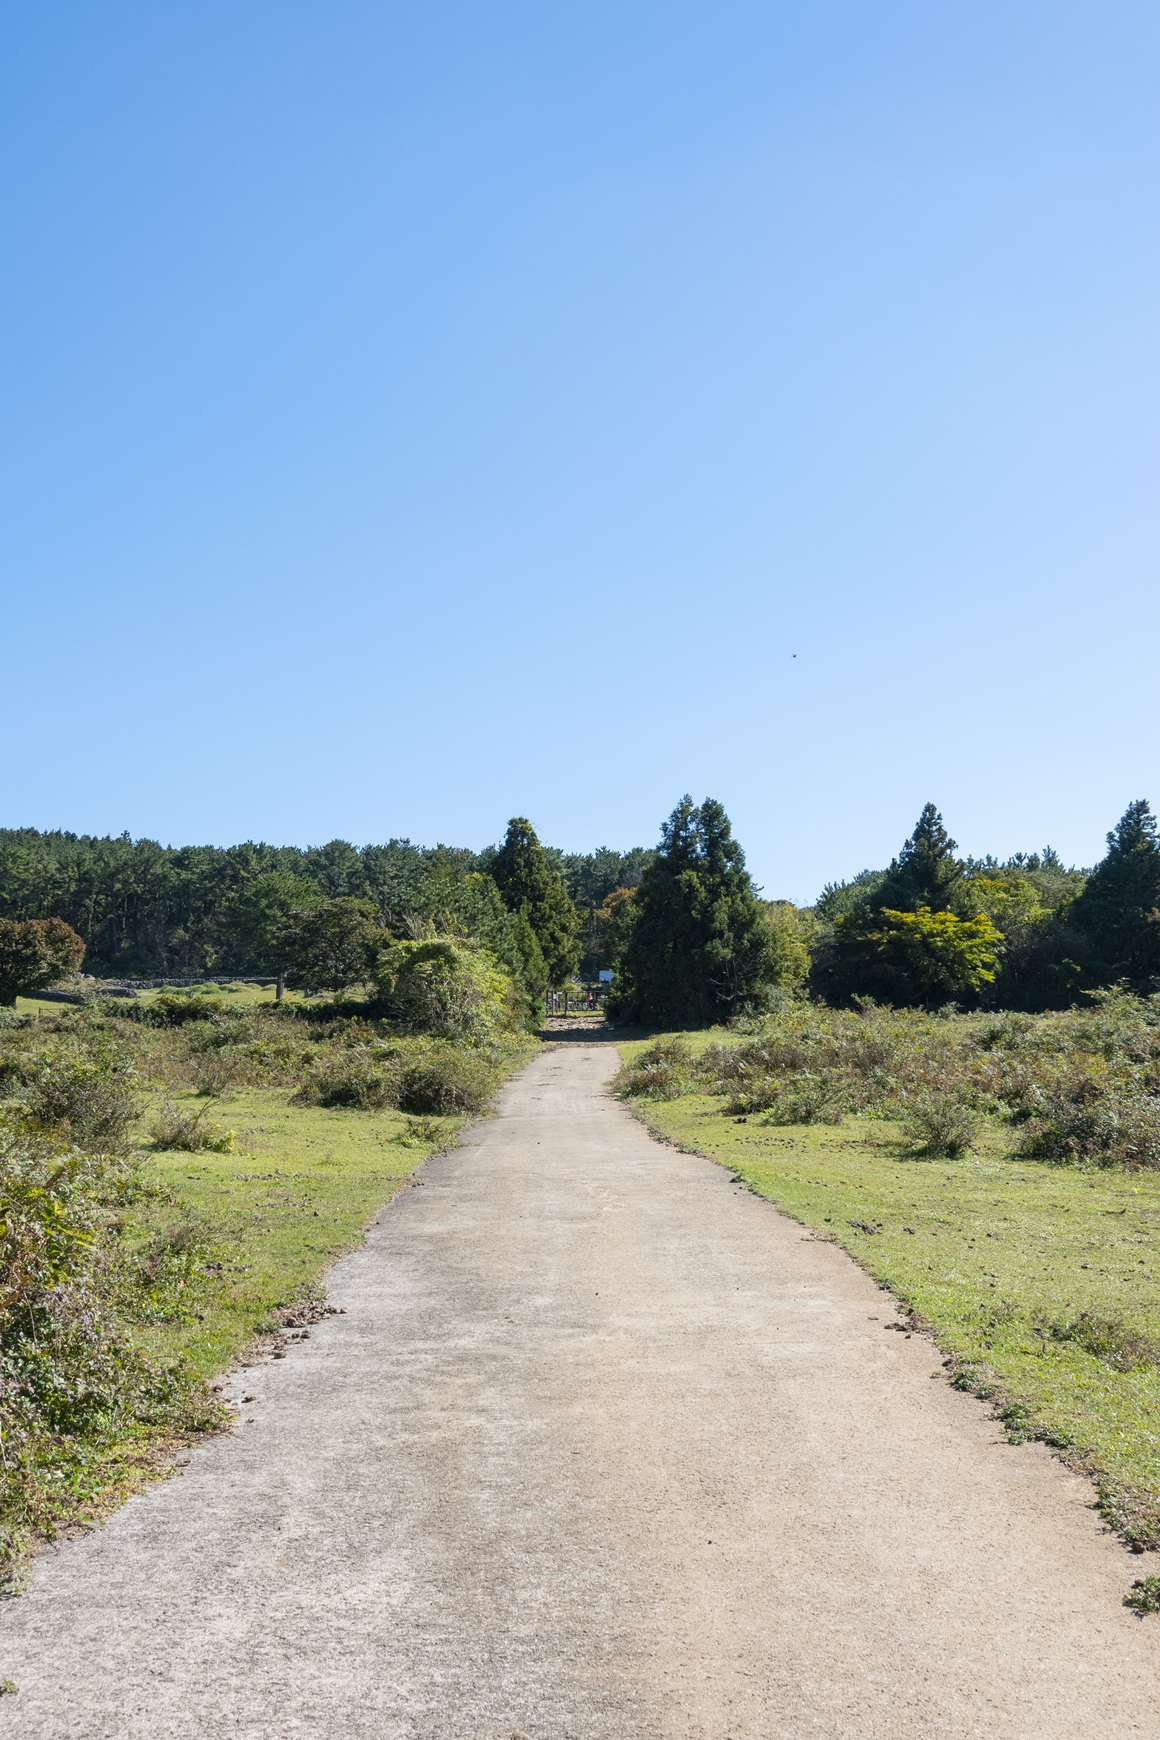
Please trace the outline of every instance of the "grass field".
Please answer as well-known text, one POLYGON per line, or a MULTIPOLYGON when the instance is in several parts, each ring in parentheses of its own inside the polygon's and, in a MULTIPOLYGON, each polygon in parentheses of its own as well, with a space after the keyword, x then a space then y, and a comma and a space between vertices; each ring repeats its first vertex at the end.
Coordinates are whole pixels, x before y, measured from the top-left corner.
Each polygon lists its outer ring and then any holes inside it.
MULTIPOLYGON (((359 1244, 367 1222, 430 1153, 451 1141, 466 1119, 414 1118, 397 1112, 289 1106, 285 1089, 242 1089, 212 1104, 209 1115, 235 1138, 236 1152, 143 1152, 138 1166, 143 1197, 129 1209, 123 1233, 131 1245, 191 1253, 178 1267, 187 1297, 181 1319, 162 1322, 149 1332, 158 1352, 184 1354, 192 1375, 202 1379, 222 1370, 255 1334, 275 1330, 274 1310, 296 1298, 321 1295, 320 1275, 327 1266, 359 1244)), ((195 1111, 205 1104, 190 1093, 166 1098, 195 1111)), ((154 1108, 146 1105, 143 1127, 154 1108)))
MULTIPOLYGON (((360 1244, 366 1225, 427 1156, 447 1145, 470 1120, 468 1112, 415 1116, 381 1093, 365 1104, 292 1104, 305 1079, 349 1082, 374 1088, 379 1031, 356 1017, 307 1022, 257 1009, 238 1023, 222 1011, 228 990, 199 1019, 161 1026, 59 1004, 21 1011, 0 1032, 6 1098, 0 1120, 0 1334, 0 1582, 17 1583, 30 1545, 100 1516, 168 1464, 174 1446, 227 1423, 214 1379, 322 1305, 327 1267, 360 1244), (71 1098, 64 1110, 25 1117, 46 1080, 71 1098), (111 1104, 121 1120, 107 1145, 98 1121, 111 1104)), ((538 1048, 530 1035, 511 1034, 487 1054, 414 1041, 407 1055, 431 1090, 455 1087, 450 1104, 483 1109, 498 1082, 538 1048)), ((271 1001, 247 986, 232 1006, 271 1001)))
MULTIPOLYGON (((1098 1170, 1012 1159, 1012 1130, 995 1119, 983 1123, 974 1150, 959 1160, 917 1159, 895 1123, 849 1115, 838 1124, 773 1125, 758 1115, 729 1117, 722 1097, 701 1092, 669 1100, 636 1101, 639 1114, 660 1136, 718 1160, 785 1212, 838 1244, 898 1297, 946 1354, 950 1381, 994 1403, 1013 1439, 1040 1438, 1098 1480, 1102 1514, 1135 1546, 1160 1549, 1160 1174, 1098 1170)), ((730 1034, 682 1035, 694 1053, 731 1038, 730 1034)), ((618 1046, 626 1063, 643 1049, 644 1041, 618 1046)))

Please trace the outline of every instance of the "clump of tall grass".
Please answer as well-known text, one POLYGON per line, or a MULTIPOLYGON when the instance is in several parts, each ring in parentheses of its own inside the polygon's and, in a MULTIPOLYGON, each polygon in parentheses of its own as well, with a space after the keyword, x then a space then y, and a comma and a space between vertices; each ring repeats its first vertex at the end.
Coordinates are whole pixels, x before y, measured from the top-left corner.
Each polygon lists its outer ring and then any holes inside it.
POLYGON ((369 1110, 392 1109, 419 1115, 475 1115, 487 1109, 515 1055, 513 1048, 503 1045, 469 1048, 443 1040, 362 1041, 319 1052, 310 1063, 291 1103, 369 1110))
POLYGON ((902 1120, 904 1132, 915 1143, 915 1153, 923 1157, 957 1159, 970 1150, 977 1132, 978 1119, 960 1095, 950 1092, 928 1092, 910 1101, 902 1120))
POLYGON ((1114 1082, 1094 1091, 1057 1092, 1046 1099, 1028 1122, 1015 1151, 1020 1157, 1060 1162, 1122 1168, 1129 1171, 1160 1168, 1160 1098, 1114 1082))
POLYGON ((149 1134, 153 1145, 157 1150, 190 1152, 207 1151, 226 1153, 233 1152, 235 1145, 234 1133, 215 1123, 205 1121, 205 1107, 194 1114, 167 1101, 149 1124, 149 1134))
POLYGON ((643 1051, 619 1071, 613 1082, 613 1090, 619 1097, 672 1100, 693 1089, 698 1069, 687 1044, 679 1039, 663 1039, 643 1051))
POLYGON ((124 1148, 131 1124, 139 1113, 134 1067, 127 1059, 108 1049, 84 1050, 75 1044, 45 1051, 25 1064, 18 1100, 26 1121, 39 1129, 54 1132, 92 1150, 113 1152, 124 1148))

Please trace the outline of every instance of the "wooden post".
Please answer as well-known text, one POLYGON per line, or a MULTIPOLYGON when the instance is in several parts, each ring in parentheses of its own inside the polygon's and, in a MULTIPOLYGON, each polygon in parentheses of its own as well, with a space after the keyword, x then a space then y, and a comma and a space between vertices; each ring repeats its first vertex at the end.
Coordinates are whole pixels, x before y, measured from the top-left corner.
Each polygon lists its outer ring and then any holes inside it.
POLYGON ((276 1001, 280 1002, 283 998, 284 990, 284 975, 280 972, 277 977, 276 986, 276 1001))

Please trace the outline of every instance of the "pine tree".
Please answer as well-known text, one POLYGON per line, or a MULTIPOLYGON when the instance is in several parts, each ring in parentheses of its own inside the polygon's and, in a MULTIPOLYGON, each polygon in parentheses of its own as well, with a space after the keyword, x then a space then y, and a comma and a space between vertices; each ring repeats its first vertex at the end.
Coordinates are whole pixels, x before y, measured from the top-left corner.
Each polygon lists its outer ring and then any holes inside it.
POLYGON ((911 935, 905 926, 898 930, 898 915, 950 913, 966 891, 965 868, 955 857, 956 842, 950 837, 934 804, 926 803, 912 834, 884 874, 863 873, 864 892, 857 894, 853 888, 827 891, 833 932, 817 954, 812 975, 815 988, 830 1000, 841 1001, 864 994, 892 1004, 903 1005, 926 1000, 928 989, 916 983, 911 948, 900 943, 911 935))
POLYGON ((874 910, 916 911, 924 905, 934 912, 951 910, 964 878, 964 868, 954 856, 957 844, 945 830, 940 812, 929 801, 924 807, 913 832, 891 864, 884 879, 871 898, 874 910))
POLYGON ((1132 802, 1115 828, 1107 836, 1108 851, 1070 910, 1070 919, 1085 937, 1091 951, 1090 976, 1098 982, 1110 983, 1125 979, 1136 990, 1153 990, 1160 973, 1160 842, 1155 818, 1146 800, 1132 802))
POLYGON ((776 982, 778 950, 745 867, 744 855, 721 805, 710 798, 697 808, 686 794, 663 827, 660 850, 646 869, 632 902, 634 920, 607 1009, 612 1019, 659 1027, 688 1027, 723 1022, 759 1000, 765 987, 776 982))
POLYGON ((548 984, 560 987, 575 972, 579 959, 579 919, 559 874, 553 869, 531 823, 523 817, 511 819, 504 842, 488 868, 509 911, 523 915, 539 948, 548 984))

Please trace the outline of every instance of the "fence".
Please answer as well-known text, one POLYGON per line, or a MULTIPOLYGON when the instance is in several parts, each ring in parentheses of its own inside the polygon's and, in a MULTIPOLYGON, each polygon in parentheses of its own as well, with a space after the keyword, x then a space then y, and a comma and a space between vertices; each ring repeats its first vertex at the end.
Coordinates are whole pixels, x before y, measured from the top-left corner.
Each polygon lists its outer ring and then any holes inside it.
POLYGON ((549 1015, 568 1014, 598 1013, 602 1011, 606 993, 606 986, 598 990, 592 991, 577 989, 550 991, 545 995, 545 1013, 549 1015))

